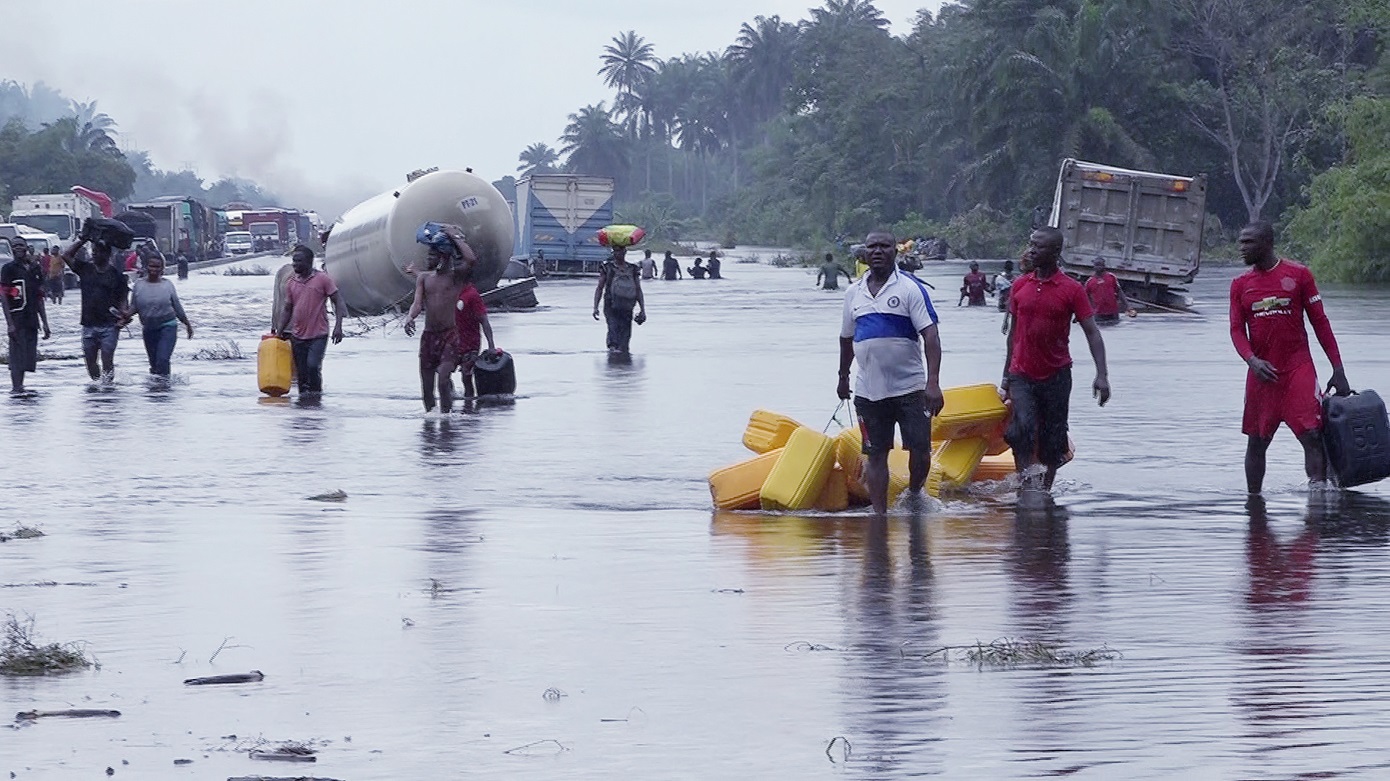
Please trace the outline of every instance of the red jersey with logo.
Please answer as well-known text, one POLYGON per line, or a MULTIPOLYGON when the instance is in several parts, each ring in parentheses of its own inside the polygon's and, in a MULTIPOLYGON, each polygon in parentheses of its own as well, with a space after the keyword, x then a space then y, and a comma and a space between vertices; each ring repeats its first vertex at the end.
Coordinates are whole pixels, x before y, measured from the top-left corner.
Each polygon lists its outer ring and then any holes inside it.
POLYGON ((1012 314, 1012 354, 1008 372, 1036 381, 1046 380, 1060 370, 1073 365, 1069 350, 1069 336, 1073 319, 1080 321, 1093 317, 1094 312, 1082 284, 1058 270, 1046 279, 1040 279, 1034 271, 1017 278, 1010 289, 1009 310, 1012 314))
POLYGON ((1341 365, 1340 353, 1313 276, 1306 267, 1288 259, 1281 259, 1269 272, 1252 268, 1232 281, 1230 295, 1230 328, 1232 341, 1241 358, 1247 360, 1253 355, 1271 363, 1280 374, 1312 362, 1308 339, 1304 324, 1305 313, 1333 367, 1341 365))
POLYGON ((1119 281, 1113 274, 1106 272, 1099 277, 1092 276, 1085 282, 1085 290, 1094 309, 1095 315, 1108 316, 1117 316, 1119 312, 1119 281))
POLYGON ((462 354, 478 353, 481 345, 481 324, 487 310, 485 304, 473 283, 468 283, 462 289, 456 302, 455 323, 458 335, 459 349, 462 354))

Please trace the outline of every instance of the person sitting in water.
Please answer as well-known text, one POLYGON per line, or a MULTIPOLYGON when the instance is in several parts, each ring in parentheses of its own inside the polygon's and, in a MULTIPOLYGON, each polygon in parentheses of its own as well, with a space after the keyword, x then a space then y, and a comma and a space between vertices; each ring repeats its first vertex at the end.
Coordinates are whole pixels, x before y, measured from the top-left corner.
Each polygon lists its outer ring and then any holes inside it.
POLYGON ((687 269, 692 279, 705 279, 708 273, 708 269, 702 266, 702 258, 697 254, 694 261, 694 266, 687 269))

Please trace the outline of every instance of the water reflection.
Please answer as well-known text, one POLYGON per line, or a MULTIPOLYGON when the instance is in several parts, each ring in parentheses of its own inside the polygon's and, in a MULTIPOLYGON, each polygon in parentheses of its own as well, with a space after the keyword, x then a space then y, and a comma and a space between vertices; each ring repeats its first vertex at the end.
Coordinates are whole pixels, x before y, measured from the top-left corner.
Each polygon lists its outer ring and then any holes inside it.
POLYGON ((1042 491, 1026 491, 1021 493, 1014 509, 1013 539, 1008 556, 1008 569, 1014 579, 1014 587, 1011 591, 1016 615, 1015 624, 1020 635, 1036 639, 1053 638, 1065 633, 1062 624, 1074 597, 1068 581, 1068 566, 1070 555, 1068 531, 1069 510, 1042 491))

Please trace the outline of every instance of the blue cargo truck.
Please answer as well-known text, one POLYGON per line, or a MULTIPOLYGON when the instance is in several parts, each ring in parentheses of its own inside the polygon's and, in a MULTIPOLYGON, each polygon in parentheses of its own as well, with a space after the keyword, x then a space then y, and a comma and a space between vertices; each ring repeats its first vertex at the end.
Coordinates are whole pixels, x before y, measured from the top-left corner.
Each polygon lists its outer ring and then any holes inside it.
POLYGON ((607 177, 561 174, 534 174, 522 178, 517 185, 515 211, 516 232, 513 259, 527 264, 539 274, 566 275, 596 275, 600 265, 609 255, 608 249, 597 242, 597 230, 613 222, 614 179, 607 177))

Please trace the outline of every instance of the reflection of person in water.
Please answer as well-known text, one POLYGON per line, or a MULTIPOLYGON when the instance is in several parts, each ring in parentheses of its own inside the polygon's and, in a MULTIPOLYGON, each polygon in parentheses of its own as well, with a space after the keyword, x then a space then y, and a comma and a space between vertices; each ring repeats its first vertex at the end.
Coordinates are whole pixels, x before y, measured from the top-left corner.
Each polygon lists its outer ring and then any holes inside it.
POLYGON ((1296 537, 1284 544, 1270 529, 1266 505, 1262 497, 1255 495, 1248 498, 1246 505, 1249 521, 1246 554, 1249 576, 1248 604, 1257 609, 1269 606, 1308 601, 1311 582, 1315 571, 1314 562, 1318 541, 1317 531, 1313 525, 1307 525, 1296 537))
POLYGON ((1042 492, 1031 491, 1023 493, 1015 509, 1013 543, 1008 562, 1009 570, 1015 581, 1013 591, 1019 611, 1017 631, 1020 636, 1055 632, 1073 597, 1068 580, 1069 547, 1068 528, 1069 514, 1065 507, 1056 504, 1052 497, 1042 492))

